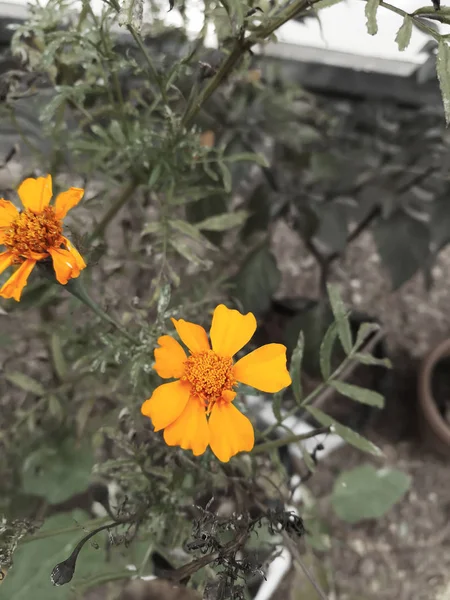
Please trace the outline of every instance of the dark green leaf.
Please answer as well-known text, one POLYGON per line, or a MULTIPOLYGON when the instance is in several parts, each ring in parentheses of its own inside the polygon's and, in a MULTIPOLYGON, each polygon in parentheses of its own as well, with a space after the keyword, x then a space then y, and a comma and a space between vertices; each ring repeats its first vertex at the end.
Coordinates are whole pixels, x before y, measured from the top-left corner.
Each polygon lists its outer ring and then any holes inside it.
POLYGON ((331 365, 332 355, 334 344, 338 334, 337 327, 336 323, 333 323, 328 329, 323 339, 320 349, 320 366, 323 379, 326 381, 329 379, 331 372, 331 365))
POLYGON ((330 385, 340 393, 354 400, 367 405, 382 408, 384 407, 384 399, 382 395, 374 391, 351 384, 350 384, 338 380, 330 382, 330 385))
POLYGON ((378 31, 377 18, 377 11, 379 6, 380 0, 367 0, 365 7, 365 12, 367 28, 367 32, 371 35, 375 35, 378 31))
POLYGON ((338 288, 330 283, 327 287, 331 305, 334 316, 339 337, 343 348, 347 354, 350 354, 353 345, 351 329, 346 310, 341 298, 338 288))
POLYGON ((335 420, 316 407, 306 406, 306 410, 322 425, 331 427, 333 432, 337 434, 349 444, 363 451, 371 454, 375 456, 383 456, 382 451, 377 446, 354 431, 335 420))
POLYGON ((263 314, 270 306, 271 300, 278 287, 281 277, 275 259, 268 246, 265 244, 251 253, 242 266, 240 270, 233 280, 234 288, 234 295, 240 302, 244 311, 250 311, 259 316, 263 314))
POLYGON ((304 345, 305 345, 303 332, 301 331, 299 335, 297 343, 295 348, 292 354, 290 366, 290 374, 292 382, 292 390, 295 398, 298 404, 300 405, 302 401, 302 391, 301 368, 304 350, 304 345))
POLYGON ((303 361, 303 367, 308 374, 313 377, 320 377, 320 347, 327 329, 333 321, 333 316, 328 304, 329 303, 314 303, 300 311, 298 315, 288 320, 284 329, 284 339, 289 352, 293 352, 301 330, 304 333, 305 345, 303 361))
POLYGON ((249 216, 240 232, 241 239, 245 240, 256 231, 266 231, 270 222, 271 206, 271 200, 269 190, 267 184, 262 184, 256 187, 256 188, 247 201, 249 216))
POLYGON ((383 263, 389 272, 394 290, 397 289, 407 281, 425 264, 429 254, 429 230, 426 225, 404 213, 397 211, 386 220, 380 220, 373 229, 373 233, 377 247, 383 263))
POLYGON ((447 126, 450 122, 450 49, 446 41, 442 40, 439 41, 436 65, 437 75, 439 80, 445 115, 447 126))
POLYGON ((319 219, 319 227, 315 235, 318 239, 326 245, 330 252, 336 252, 340 253, 346 248, 348 231, 347 220, 347 207, 336 202, 324 205, 319 208, 315 209, 319 219))
POLYGON ((340 474, 335 482, 331 498, 332 505, 337 515, 343 520, 349 523, 356 523, 363 520, 379 518, 386 514, 396 503, 400 501, 411 485, 411 476, 395 469, 385 468, 377 470, 374 466, 366 464, 340 474))
POLYGON ((25 374, 15 371, 8 373, 7 371, 4 375, 5 379, 16 386, 23 390, 34 394, 38 396, 43 396, 46 392, 46 391, 42 384, 31 377, 25 374))
POLYGON ((399 51, 404 51, 409 45, 411 37, 412 31, 412 23, 413 23, 412 19, 409 15, 405 15, 404 20, 402 25, 399 29, 396 36, 395 41, 397 42, 399 51))
POLYGON ((447 193, 435 200, 432 205, 430 226, 431 240, 437 251, 439 251, 450 242, 450 198, 447 193))

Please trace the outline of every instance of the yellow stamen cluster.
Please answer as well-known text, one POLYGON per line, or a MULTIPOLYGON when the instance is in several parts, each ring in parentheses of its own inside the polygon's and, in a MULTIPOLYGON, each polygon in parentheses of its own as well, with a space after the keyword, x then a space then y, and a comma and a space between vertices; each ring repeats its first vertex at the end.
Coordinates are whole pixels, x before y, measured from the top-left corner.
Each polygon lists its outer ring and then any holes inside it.
POLYGON ((187 381, 191 384, 194 393, 204 400, 206 406, 221 397, 224 391, 232 391, 233 387, 236 383, 233 372, 233 362, 231 357, 222 357, 217 355, 213 350, 193 354, 184 362, 185 370, 182 380, 187 381))
POLYGON ((5 232, 5 236, 3 244, 18 257, 32 258, 32 253, 46 253, 49 248, 60 247, 63 242, 62 231, 62 221, 56 218, 53 207, 46 207, 42 212, 37 214, 27 209, 20 213, 5 232))

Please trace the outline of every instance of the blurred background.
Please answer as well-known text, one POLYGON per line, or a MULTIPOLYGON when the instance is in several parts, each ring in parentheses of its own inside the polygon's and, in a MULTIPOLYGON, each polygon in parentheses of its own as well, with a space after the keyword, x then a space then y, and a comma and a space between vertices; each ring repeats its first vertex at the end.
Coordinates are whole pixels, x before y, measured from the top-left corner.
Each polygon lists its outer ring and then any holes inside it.
MULTIPOLYGON (((384 409, 352 402, 337 392, 322 398, 317 407, 380 446, 384 458, 369 457, 351 445, 330 444, 323 438, 315 474, 306 481, 300 506, 310 517, 310 545, 305 558, 330 600, 450 600, 450 374, 448 357, 450 353, 450 142, 436 70, 436 40, 413 24, 410 44, 401 52, 396 37, 404 17, 380 6, 377 13, 378 34, 367 34, 365 4, 362 0, 322 1, 320 8, 285 24, 269 42, 256 47, 236 75, 227 79, 198 116, 194 127, 203 148, 258 154, 264 158, 258 164, 234 161, 222 173, 226 189, 196 199, 192 187, 179 192, 187 198, 185 217, 194 226, 222 213, 246 210, 249 216, 230 236, 218 227, 202 230, 204 246, 189 264, 182 292, 198 285, 193 304, 204 294, 218 295, 225 277, 231 286, 225 288, 244 311, 252 311, 259 319, 258 342, 282 342, 292 354, 301 330, 305 336, 302 382, 307 391, 320 385, 319 347, 334 317, 328 305, 327 284, 335 284, 349 310, 354 333, 362 322, 378 323, 381 333, 370 348, 380 363, 361 365, 348 374, 348 381, 384 394, 384 409), (359 477, 348 481, 354 495, 343 508, 335 478, 355 471, 359 477), (370 492, 370 468, 389 469, 395 476, 370 492), (390 371, 378 366, 387 358, 393 363, 390 371), (372 493, 376 504, 364 512, 372 493), (210 246, 223 249, 217 259, 210 246), (214 262, 217 276, 211 274, 209 261, 214 262)), ((76 49, 67 61, 33 42, 42 39, 31 30, 11 44, 14 33, 33 15, 34 22, 45 18, 23 1, 0 1, 0 194, 7 199, 25 177, 48 170, 50 164, 66 180, 87 190, 80 218, 73 226, 81 235, 99 223, 99 197, 127 180, 126 160, 93 146, 80 145, 88 128, 80 104, 89 111, 104 101, 100 74, 91 79, 94 99, 68 96, 73 103, 62 118, 64 126, 55 130, 59 104, 53 100, 79 81, 88 82, 89 71, 76 49), (44 77, 41 59, 52 72, 44 77)), ((146 229, 151 238, 133 236, 144 221, 158 220, 159 211, 149 192, 141 212, 133 205, 122 208, 95 255, 94 289, 100 290, 104 306, 129 314, 141 307, 155 279, 160 254, 158 232, 146 229), (126 283, 134 303, 121 301, 119 292, 126 283)), ((213 14, 213 3, 187 1, 145 5, 142 32, 148 49, 162 74, 202 36, 202 65, 215 71, 224 49, 223 15, 205 20, 205 5, 213 14)), ((70 336, 75 306, 56 300, 54 290, 37 282, 20 307, 0 306, 0 364, 4 374, 21 371, 51 387, 54 374, 40 343, 30 338, 41 322, 59 315, 64 321, 64 336, 70 336)), ((260 581, 246 597, 261 600, 314 600, 318 594, 296 567, 289 564, 270 592, 260 581)), ((11 432, 16 418, 21 426, 32 395, 32 386, 12 377, 0 384, 3 400, 0 430, 11 432)), ((93 393, 99 405, 75 399, 73 420, 78 434, 85 431, 88 415, 120 408, 104 387, 93 393)), ((141 78, 128 66, 117 70, 123 97, 139 113, 141 78)), ((136 55, 136 45, 123 26, 113 24, 114 51, 127 60, 136 55)), ((142 583, 123 591, 122 599, 172 598, 172 592, 142 583)), ((3 438, 5 478, 23 467, 24 454, 11 463, 10 453, 18 437, 3 438)), ((4 592, 9 576, 0 588, 0 599, 37 600, 31 584, 26 590, 4 592)), ((304 478, 304 466, 294 452, 287 452, 288 473, 304 478)), ((41 439, 49 434, 39 413, 44 404, 26 433, 41 439)), ((397 0, 395 6, 411 13, 423 5, 415 0, 397 0)), ((58 13, 54 2, 52 17, 41 26, 44 32, 57 28, 58 13)), ((80 597, 95 600, 117 597, 102 589, 80 597)), ((90 345, 79 340, 70 359, 75 363, 90 345)), ((67 409, 64 400, 53 416, 50 431, 67 409)), ((445 23, 424 19, 429 29, 445 32, 445 23)), ((186 96, 192 82, 187 76, 176 84, 186 96)), ((110 114, 100 116, 99 125, 110 133, 110 114)), ((61 6, 61 27, 75 27, 61 6)), ((90 2, 95 14, 101 15, 105 5, 101 0, 90 2)), ((141 141, 132 161, 154 142, 141 141)), ((69 5, 75 15, 83 5, 69 5)))

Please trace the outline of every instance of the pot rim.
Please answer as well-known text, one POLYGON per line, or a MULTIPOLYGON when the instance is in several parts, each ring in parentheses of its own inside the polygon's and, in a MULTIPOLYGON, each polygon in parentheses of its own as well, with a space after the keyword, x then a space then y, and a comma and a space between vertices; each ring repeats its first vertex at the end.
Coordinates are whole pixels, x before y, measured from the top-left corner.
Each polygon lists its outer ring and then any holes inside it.
POLYGON ((438 435, 446 444, 450 446, 450 426, 438 410, 431 386, 433 371, 439 361, 443 358, 450 356, 450 338, 443 341, 434 348, 422 361, 420 365, 418 386, 419 396, 419 402, 430 424, 438 435))

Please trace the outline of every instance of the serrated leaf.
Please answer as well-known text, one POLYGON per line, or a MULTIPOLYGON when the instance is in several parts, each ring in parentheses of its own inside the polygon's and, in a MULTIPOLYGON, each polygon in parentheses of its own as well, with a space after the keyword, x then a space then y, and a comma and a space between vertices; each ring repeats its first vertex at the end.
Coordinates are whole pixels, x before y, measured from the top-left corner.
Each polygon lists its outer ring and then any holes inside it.
POLYGON ((351 329, 346 310, 337 287, 330 284, 327 287, 332 310, 336 323, 337 330, 343 349, 349 355, 353 346, 351 329))
POLYGON ((278 392, 273 395, 272 407, 273 413, 278 424, 282 421, 281 409, 281 405, 283 396, 283 391, 279 392, 278 392))
POLYGON ((225 157, 225 160, 232 163, 237 162, 247 161, 255 163, 263 167, 268 167, 269 165, 266 159, 262 154, 254 153, 247 153, 238 153, 230 155, 225 157))
POLYGON ((299 447, 302 454, 302 456, 306 466, 311 473, 315 473, 316 466, 313 460, 311 455, 302 443, 303 442, 299 442, 296 447, 299 447))
POLYGON ((442 38, 439 42, 436 63, 437 74, 440 86, 444 109, 445 118, 447 125, 450 123, 450 49, 447 43, 442 38))
POLYGON ((224 162, 220 161, 217 163, 222 175, 222 179, 225 191, 228 193, 231 192, 232 188, 232 177, 231 173, 229 169, 225 164, 224 162))
POLYGON ((302 392, 301 371, 301 367, 303 356, 305 344, 304 335, 302 330, 300 332, 296 346, 292 354, 290 366, 290 374, 292 382, 292 390, 295 398, 298 404, 300 405, 302 401, 302 392))
POLYGON ((360 403, 380 408, 384 408, 384 397, 379 393, 369 389, 360 387, 355 385, 336 380, 331 382, 330 385, 340 393, 360 403))
POLYGON ((412 19, 409 15, 405 15, 403 23, 399 29, 396 36, 395 40, 398 45, 399 51, 403 51, 409 46, 411 38, 412 30, 412 23, 413 23, 412 19))
POLYGON ((316 407, 306 406, 306 410, 323 426, 332 427, 332 431, 338 435, 349 444, 363 451, 376 456, 384 456, 380 448, 351 429, 343 425, 316 407))
POLYGON ((210 217, 196 224, 196 226, 199 230, 218 231, 225 231, 242 225, 246 220, 248 216, 248 212, 244 210, 240 210, 230 213, 224 213, 210 217))
POLYGON ((359 349, 369 337, 380 329, 380 325, 376 323, 362 323, 359 328, 358 331, 355 344, 355 349, 359 349))
POLYGON ((331 372, 331 368, 332 354, 335 341, 338 335, 337 326, 334 322, 328 329, 321 343, 319 356, 320 358, 320 367, 323 379, 326 381, 329 379, 331 372))
POLYGON ((387 358, 378 358, 366 353, 354 353, 353 356, 354 359, 363 364, 371 366, 378 366, 388 368, 392 368, 392 362, 387 358))
POLYGON ((379 518, 386 514, 404 495, 411 485, 411 477, 399 470, 388 468, 377 469, 372 465, 366 464, 340 474, 335 482, 331 498, 332 505, 337 515, 343 520, 349 523, 356 523, 363 520, 379 518))
POLYGON ((370 35, 374 35, 378 32, 377 15, 377 11, 379 6, 380 0, 367 0, 365 7, 365 13, 366 19, 367 31, 370 35))
POLYGON ((203 259, 193 252, 185 243, 178 239, 170 239, 169 241, 171 246, 182 256, 187 260, 195 265, 200 266, 204 268, 208 268, 211 266, 211 262, 203 259))
POLYGON ((180 220, 172 220, 168 222, 172 228, 181 233, 202 244, 211 250, 217 250, 217 248, 206 239, 201 233, 198 229, 196 225, 192 225, 186 221, 180 220))
POLYGON ((16 386, 23 390, 34 394, 38 396, 43 396, 46 392, 46 391, 42 384, 31 377, 25 374, 15 371, 13 372, 4 374, 5 379, 16 386))
POLYGON ((68 371, 68 367, 64 357, 62 349, 61 340, 57 333, 53 333, 51 337, 51 349, 54 367, 57 375, 62 382, 66 376, 68 371))

